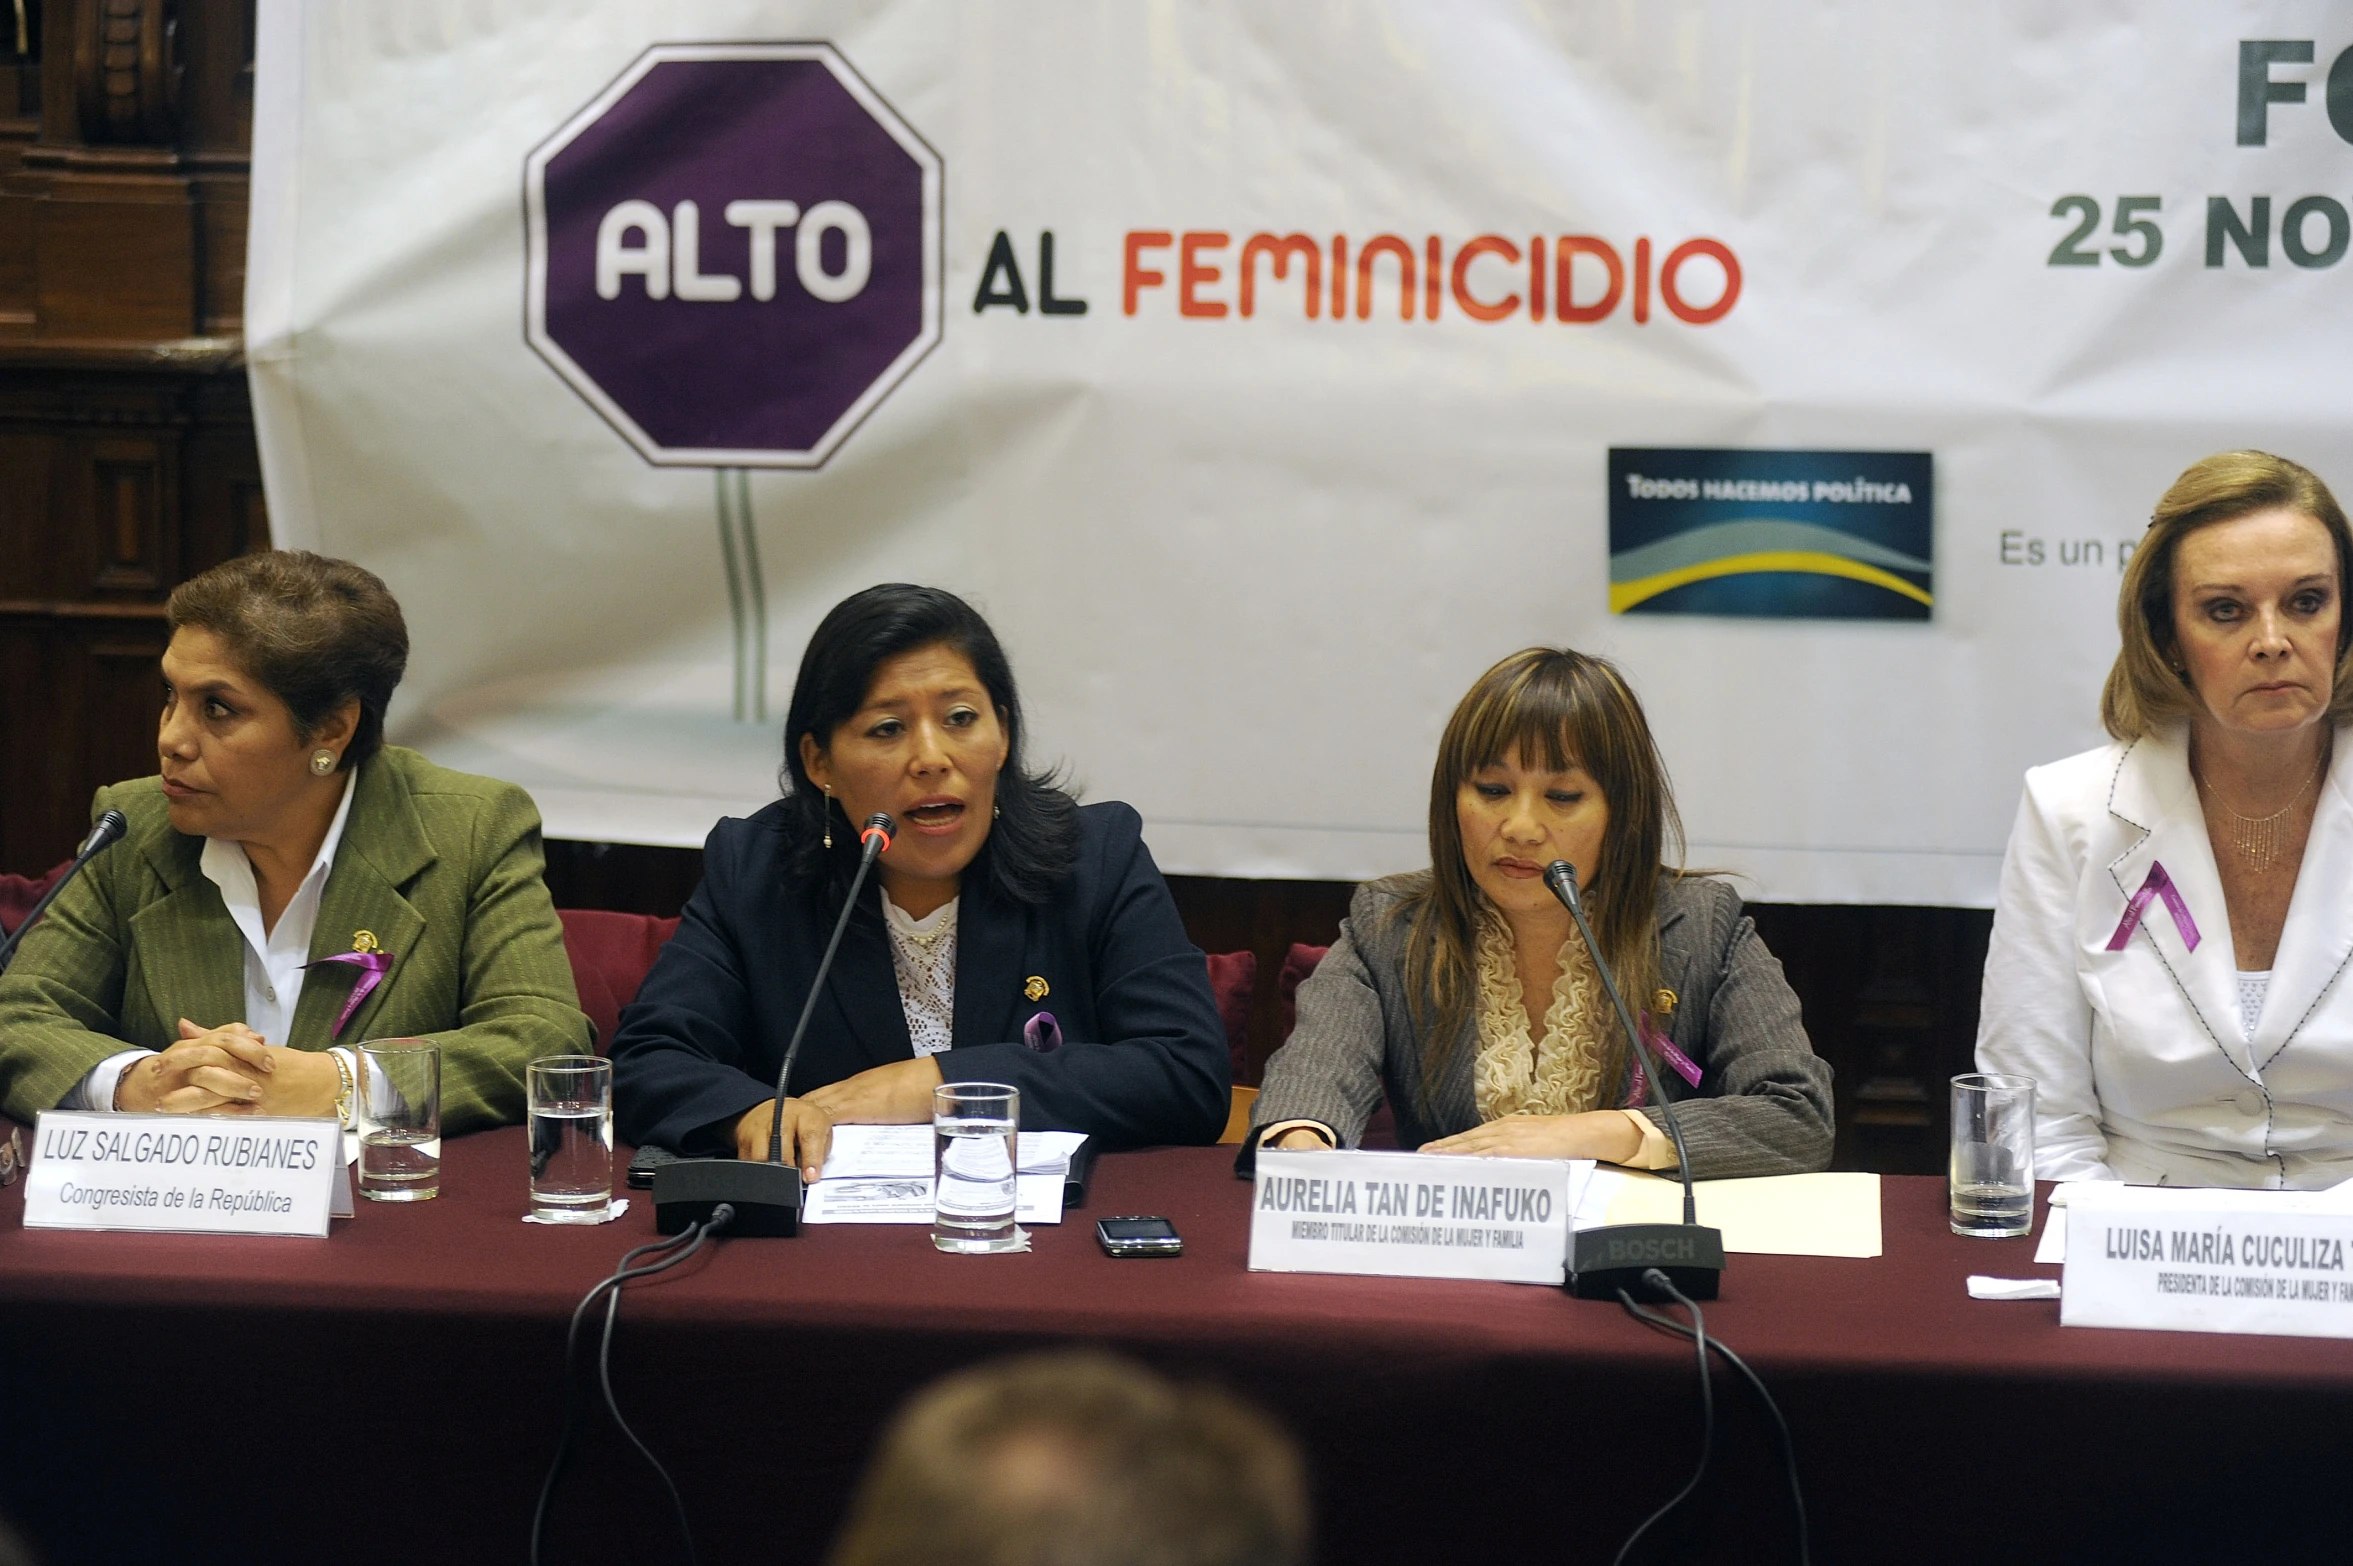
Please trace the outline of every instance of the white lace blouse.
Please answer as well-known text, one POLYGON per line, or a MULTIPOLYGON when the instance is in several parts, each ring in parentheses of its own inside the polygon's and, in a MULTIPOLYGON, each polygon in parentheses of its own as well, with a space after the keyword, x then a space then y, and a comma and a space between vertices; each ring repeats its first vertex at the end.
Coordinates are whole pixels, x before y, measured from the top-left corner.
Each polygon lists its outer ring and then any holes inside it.
POLYGON ((958 899, 953 899, 920 920, 911 917, 878 888, 892 949, 893 965, 902 1006, 916 1058, 939 1054, 952 1046, 957 936, 958 899))

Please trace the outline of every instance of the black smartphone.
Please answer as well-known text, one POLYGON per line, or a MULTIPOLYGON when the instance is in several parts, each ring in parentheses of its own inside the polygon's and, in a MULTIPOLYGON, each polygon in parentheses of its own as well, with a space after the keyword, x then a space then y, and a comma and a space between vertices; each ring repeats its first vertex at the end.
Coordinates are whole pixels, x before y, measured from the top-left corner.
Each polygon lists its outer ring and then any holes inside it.
POLYGON ((666 1148, 650 1145, 638 1148, 627 1169, 626 1185, 632 1189, 651 1189, 656 1171, 664 1164, 679 1161, 679 1155, 666 1148))
POLYGON ((1107 1255, 1117 1258, 1152 1257, 1174 1257, 1182 1255, 1183 1243, 1171 1220, 1156 1216, 1116 1216, 1099 1219, 1095 1226, 1099 1244, 1107 1255))

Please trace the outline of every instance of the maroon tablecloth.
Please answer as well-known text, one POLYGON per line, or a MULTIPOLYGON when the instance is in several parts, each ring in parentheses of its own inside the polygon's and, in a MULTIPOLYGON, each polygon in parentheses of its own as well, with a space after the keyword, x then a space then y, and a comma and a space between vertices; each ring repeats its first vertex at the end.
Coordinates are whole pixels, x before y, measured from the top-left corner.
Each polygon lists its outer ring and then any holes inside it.
MULTIPOLYGON (((623 1407, 680 1480, 710 1562, 816 1560, 879 1426, 909 1389, 995 1351, 1077 1340, 1114 1344, 1168 1370, 1231 1384, 1287 1417, 1311 1454, 1326 1561, 1606 1560, 1631 1525, 1684 1479, 1697 1448, 1691 1350, 1604 1305, 1529 1286, 1249 1274, 1245 1267, 1248 1187, 1230 1178, 1228 1150, 1172 1149, 1104 1158, 1087 1211, 1036 1233, 1033 1254, 980 1259, 937 1255, 920 1227, 815 1227, 794 1240, 735 1240, 628 1295, 615 1358, 623 1407), (1093 1244, 1091 1216, 1132 1211, 1172 1216, 1188 1243, 1176 1261, 1110 1261, 1093 1244)), ((6 1376, 0 1507, 26 1524, 55 1565, 136 1560, 516 1561, 558 1422, 560 1335, 579 1296, 652 1229, 648 1204, 600 1229, 525 1226, 521 1133, 508 1130, 449 1143, 444 1198, 408 1207, 367 1204, 326 1241, 72 1234, 22 1229, 21 1186, 0 1194, 0 1349, 6 1376)), ((1944 1227, 1941 1180, 1885 1182, 1886 1255, 1873 1261, 1735 1256, 1708 1323, 1771 1383, 1796 1432, 1821 1562, 2105 1558, 2129 1544, 2144 1558, 2240 1557, 2340 1537, 2332 1483, 2353 1443, 2353 1343, 2060 1329, 2056 1304, 1970 1301, 1966 1274, 2036 1275, 2029 1241, 1961 1241, 1944 1227)), ((656 1489, 600 1420, 561 1502, 557 1559, 653 1563, 679 1558, 656 1489)), ((1721 1474, 1684 1559, 1781 1560, 1788 1526, 1758 1417, 1721 1379, 1721 1474)))

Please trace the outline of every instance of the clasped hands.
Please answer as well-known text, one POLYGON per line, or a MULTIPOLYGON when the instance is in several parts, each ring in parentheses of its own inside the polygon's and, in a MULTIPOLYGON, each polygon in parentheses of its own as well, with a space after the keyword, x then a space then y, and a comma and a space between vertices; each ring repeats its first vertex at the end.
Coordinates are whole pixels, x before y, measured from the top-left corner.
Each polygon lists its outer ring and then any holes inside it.
MULTIPOLYGON (((1484 1123, 1454 1135, 1424 1143, 1419 1150, 1428 1153, 1554 1159, 1588 1158, 1619 1164, 1638 1155, 1643 1138, 1625 1115, 1610 1110, 1568 1115, 1510 1115, 1484 1123)), ((1274 1144, 1282 1150, 1320 1150, 1326 1145, 1321 1137, 1306 1128, 1293 1128, 1274 1144)))
POLYGON ((240 1021, 208 1029, 181 1018, 178 1043, 135 1062, 118 1078, 114 1099, 116 1110, 135 1112, 326 1117, 334 1114, 342 1077, 330 1055, 272 1045, 240 1021))
MULTIPOLYGON (((871 1068, 802 1096, 783 1100, 782 1131, 786 1153, 801 1169, 805 1181, 816 1181, 829 1152, 832 1128, 836 1123, 905 1124, 928 1121, 932 1113, 932 1091, 944 1080, 934 1057, 922 1057, 871 1068)), ((741 1116, 734 1127, 738 1158, 762 1162, 768 1158, 771 1121, 776 1117, 776 1101, 771 1098, 741 1116)))

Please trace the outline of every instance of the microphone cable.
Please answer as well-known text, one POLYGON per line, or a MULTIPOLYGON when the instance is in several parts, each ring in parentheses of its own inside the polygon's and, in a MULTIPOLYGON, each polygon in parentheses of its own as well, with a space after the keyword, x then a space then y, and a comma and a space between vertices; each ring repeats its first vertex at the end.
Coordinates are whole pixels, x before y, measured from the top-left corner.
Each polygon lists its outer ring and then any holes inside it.
MULTIPOLYGON (((1613 1558, 1613 1566, 1623 1566, 1645 1535, 1656 1525, 1684 1504, 1696 1491, 1712 1463, 1715 1432, 1711 1369, 1708 1361, 1709 1344, 1700 1307, 1685 1295, 1660 1268, 1649 1268, 1642 1274, 1642 1282, 1667 1294, 1689 1312, 1693 1325, 1687 1330, 1695 1345, 1702 1417, 1702 1438, 1698 1465, 1679 1491, 1634 1529, 1613 1558)), ((1618 1295, 1627 1308, 1640 1315, 1629 1292, 1621 1288, 1618 1295)))
POLYGON ((685 1263, 735 1218, 733 1206, 721 1202, 705 1221, 671 1238, 638 1246, 625 1253, 615 1272, 591 1288, 574 1311, 567 1332, 564 1360, 566 1382, 565 1416, 557 1450, 542 1484, 532 1523, 528 1556, 530 1566, 541 1566, 543 1537, 554 1497, 579 1432, 582 1402, 574 1369, 582 1324, 600 1296, 606 1296, 607 1308, 596 1365, 603 1401, 615 1425, 661 1480, 679 1528, 689 1566, 700 1564, 682 1497, 668 1472, 623 1417, 610 1379, 610 1355, 622 1290, 628 1282, 660 1273, 685 1263), (641 1257, 660 1254, 662 1259, 640 1266, 634 1265, 641 1257))
MULTIPOLYGON (((1782 1464, 1794 1516, 1797 1566, 1810 1566, 1810 1530, 1794 1448, 1794 1441, 1786 1421, 1765 1383, 1742 1358, 1719 1338, 1703 1338, 1704 1327, 1690 1326, 1637 1304, 1627 1291, 1620 1290, 1620 1300, 1630 1314, 1649 1325, 1688 1339, 1702 1341, 1743 1379, 1769 1417, 1774 1443, 1782 1464)), ((1698 1321, 1698 1311, 1687 1299, 1682 1301, 1698 1321)))

